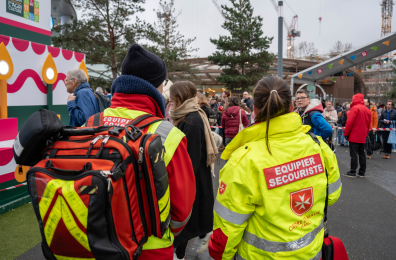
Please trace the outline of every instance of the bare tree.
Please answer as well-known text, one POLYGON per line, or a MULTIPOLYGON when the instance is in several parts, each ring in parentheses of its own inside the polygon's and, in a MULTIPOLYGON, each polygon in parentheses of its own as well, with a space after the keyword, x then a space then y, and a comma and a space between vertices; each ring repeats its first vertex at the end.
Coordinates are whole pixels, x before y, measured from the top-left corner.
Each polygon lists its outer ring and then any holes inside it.
POLYGON ((295 49, 295 57, 304 58, 306 59, 311 57, 312 55, 316 55, 318 51, 319 50, 315 48, 314 42, 309 42, 303 41, 298 44, 295 49))
POLYGON ((336 42, 335 43, 330 51, 330 57, 335 57, 341 54, 351 50, 352 48, 352 43, 343 43, 339 40, 336 42))

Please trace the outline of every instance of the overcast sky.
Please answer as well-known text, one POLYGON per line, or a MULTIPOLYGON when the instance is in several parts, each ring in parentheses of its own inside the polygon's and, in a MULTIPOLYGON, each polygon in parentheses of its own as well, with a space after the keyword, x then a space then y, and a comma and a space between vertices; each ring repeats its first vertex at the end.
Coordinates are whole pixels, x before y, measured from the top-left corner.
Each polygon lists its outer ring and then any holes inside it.
MULTIPOLYGON (((302 41, 314 42, 319 54, 328 53, 331 48, 338 39, 344 42, 352 43, 355 48, 381 37, 381 7, 379 4, 380 0, 288 0, 286 5, 284 2, 284 15, 289 25, 295 12, 298 16, 298 28, 301 32, 301 37, 296 37, 295 45, 302 41), (323 18, 321 24, 321 34, 319 37, 319 16, 323 18)), ((179 31, 187 37, 190 38, 196 37, 196 41, 192 43, 192 47, 200 49, 194 55, 198 57, 206 57, 211 54, 216 50, 215 46, 208 40, 211 38, 218 38, 219 35, 226 35, 228 32, 221 27, 224 20, 217 9, 212 0, 175 0, 175 5, 176 11, 182 10, 182 14, 178 17, 179 31)), ((263 25, 262 29, 265 36, 274 37, 269 50, 277 54, 278 38, 277 14, 270 0, 251 0, 255 16, 260 15, 263 19, 263 25)), ((147 0, 143 6, 146 10, 144 13, 138 14, 139 18, 153 23, 157 18, 153 9, 159 9, 159 0, 147 0)), ((220 5, 230 5, 230 1, 226 0, 217 0, 220 5)), ((284 52, 286 47, 286 33, 284 29, 284 52)), ((393 31, 396 31, 395 22, 392 22, 393 31)))

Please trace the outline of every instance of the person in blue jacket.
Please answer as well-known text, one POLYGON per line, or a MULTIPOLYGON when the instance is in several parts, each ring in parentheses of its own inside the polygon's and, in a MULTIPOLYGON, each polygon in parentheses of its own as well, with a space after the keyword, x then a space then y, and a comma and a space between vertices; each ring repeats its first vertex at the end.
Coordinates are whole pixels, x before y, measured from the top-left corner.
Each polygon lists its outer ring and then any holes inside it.
POLYGON ((64 82, 68 93, 70 93, 67 100, 68 110, 70 117, 69 121, 69 125, 79 127, 83 125, 89 117, 99 112, 99 106, 98 101, 95 96, 87 81, 87 77, 84 71, 80 69, 76 69, 68 72, 64 82))
POLYGON ((322 115, 323 111, 323 107, 321 103, 318 99, 312 99, 309 97, 309 93, 306 89, 302 89, 296 92, 296 104, 298 108, 296 111, 301 116, 303 124, 311 126, 311 132, 318 136, 321 136, 324 141, 332 134, 332 128, 322 115))

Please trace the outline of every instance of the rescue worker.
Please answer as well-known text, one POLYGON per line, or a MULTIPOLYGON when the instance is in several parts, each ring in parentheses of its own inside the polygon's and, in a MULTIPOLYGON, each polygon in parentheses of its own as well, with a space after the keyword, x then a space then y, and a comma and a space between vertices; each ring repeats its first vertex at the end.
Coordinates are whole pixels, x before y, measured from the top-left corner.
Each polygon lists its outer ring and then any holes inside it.
MULTIPOLYGON (((103 125, 108 125, 125 126, 126 122, 144 114, 150 114, 164 119, 165 111, 165 102, 162 96, 163 85, 167 72, 164 61, 152 53, 146 50, 137 44, 133 44, 130 48, 122 64, 122 75, 117 78, 113 83, 111 88, 112 96, 111 107, 105 110, 103 114, 103 125)), ((147 243, 143 245, 143 251, 138 260, 169 260, 173 259, 173 246, 174 236, 180 234, 190 218, 196 192, 195 177, 190 158, 187 152, 187 141, 185 135, 168 121, 163 121, 154 123, 148 127, 148 132, 160 135, 165 149, 165 164, 168 172, 171 208, 171 217, 170 228, 161 239, 153 236, 149 237, 147 243)))
POLYGON ((209 243, 209 253, 214 260, 229 259, 244 259, 248 260, 265 259, 291 259, 295 260, 320 259, 324 235, 324 213, 327 182, 328 184, 328 205, 335 203, 339 198, 341 191, 341 180, 335 155, 321 137, 317 137, 319 144, 308 134, 309 126, 303 126, 299 115, 293 112, 290 89, 286 82, 281 78, 270 76, 260 80, 254 90, 253 104, 257 123, 241 131, 226 148, 222 154, 222 159, 229 160, 220 173, 219 188, 214 208, 214 230, 209 243))

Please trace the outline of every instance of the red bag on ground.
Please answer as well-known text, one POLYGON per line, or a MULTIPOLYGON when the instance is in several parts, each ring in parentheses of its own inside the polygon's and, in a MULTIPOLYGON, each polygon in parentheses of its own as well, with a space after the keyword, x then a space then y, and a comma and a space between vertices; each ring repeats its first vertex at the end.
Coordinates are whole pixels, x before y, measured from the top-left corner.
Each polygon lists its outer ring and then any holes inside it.
POLYGON ((345 248, 343 243, 339 238, 331 236, 329 236, 324 238, 324 241, 322 249, 322 256, 321 260, 348 260, 348 256, 345 248))

